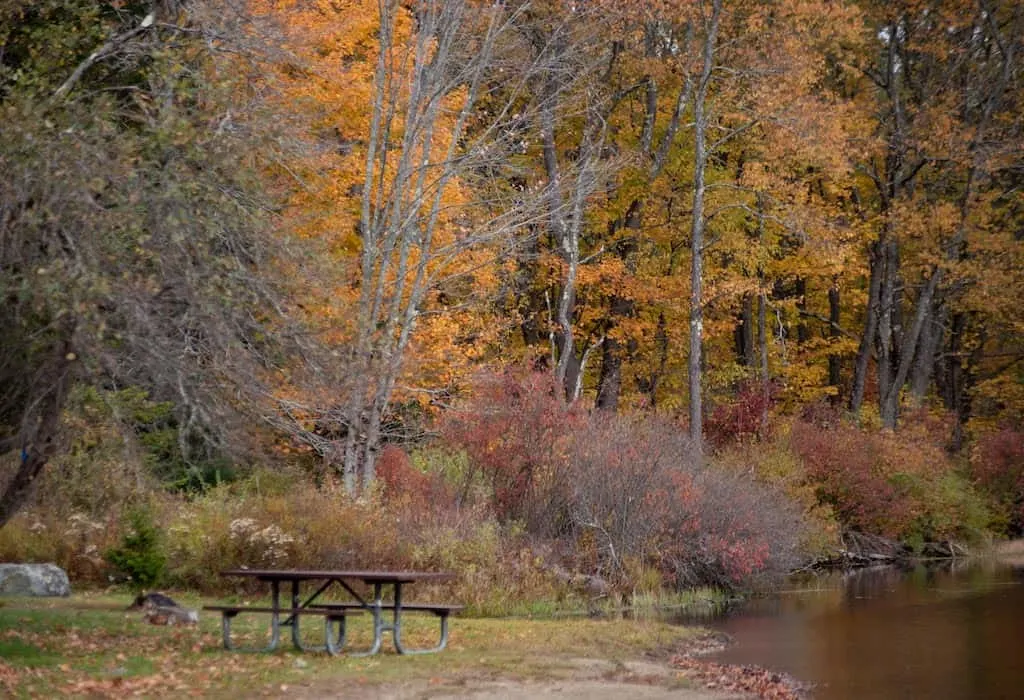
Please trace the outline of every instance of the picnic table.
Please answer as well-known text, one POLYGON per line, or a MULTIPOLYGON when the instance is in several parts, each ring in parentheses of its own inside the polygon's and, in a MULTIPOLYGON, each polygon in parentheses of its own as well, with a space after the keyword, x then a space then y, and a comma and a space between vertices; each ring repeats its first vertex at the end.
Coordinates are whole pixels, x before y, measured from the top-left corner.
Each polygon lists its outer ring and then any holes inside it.
POLYGON ((454 579, 454 574, 447 572, 336 570, 233 569, 220 572, 222 576, 252 578, 270 584, 270 607, 254 607, 235 605, 210 605, 203 608, 221 612, 223 641, 226 649, 239 649, 231 638, 231 621, 241 613, 270 614, 270 639, 267 647, 260 649, 241 649, 247 651, 274 651, 279 646, 282 627, 290 627, 293 644, 301 650, 325 651, 332 655, 340 654, 346 638, 346 617, 367 612, 373 616, 373 641, 369 649, 359 652, 348 652, 352 656, 368 656, 380 652, 385 631, 390 632, 397 654, 434 653, 445 648, 448 638, 448 616, 464 607, 456 604, 412 603, 403 600, 403 587, 419 582, 440 582, 454 579), (404 645, 402 639, 402 619, 405 612, 429 612, 440 619, 439 640, 434 647, 414 649, 404 645), (300 635, 300 620, 306 616, 321 617, 324 621, 325 644, 315 646, 304 643, 300 635), (325 600, 325 593, 344 591, 346 599, 340 602, 325 600), (361 594, 353 587, 358 581, 372 588, 372 595, 361 594), (281 602, 282 584, 288 586, 290 595, 286 606, 281 602), (303 583, 311 584, 312 592, 300 593, 303 583))

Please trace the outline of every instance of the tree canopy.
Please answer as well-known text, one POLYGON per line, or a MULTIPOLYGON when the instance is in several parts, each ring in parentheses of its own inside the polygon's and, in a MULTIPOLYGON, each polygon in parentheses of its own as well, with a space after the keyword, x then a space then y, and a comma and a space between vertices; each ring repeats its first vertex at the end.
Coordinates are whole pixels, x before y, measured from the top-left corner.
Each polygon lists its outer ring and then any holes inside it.
POLYGON ((601 0, 596 2, 447 0, 186 2, 75 2, 5 2, 0 10, 0 160, 5 176, 0 185, 0 449, 18 462, 0 504, 0 523, 19 506, 36 474, 58 449, 66 392, 80 382, 111 390, 132 386, 173 405, 180 456, 191 465, 220 454, 237 457, 254 446, 253 430, 236 431, 241 416, 255 417, 275 441, 315 455, 354 492, 370 484, 382 445, 414 439, 425 419, 471 389, 474 371, 522 364, 552 374, 564 401, 607 412, 662 414, 703 444, 707 419, 753 386, 792 414, 827 401, 863 423, 899 430, 910 409, 926 407, 952 415, 951 446, 958 450, 979 433, 1024 422, 1022 118, 1024 9, 1002 0, 781 1, 601 0))

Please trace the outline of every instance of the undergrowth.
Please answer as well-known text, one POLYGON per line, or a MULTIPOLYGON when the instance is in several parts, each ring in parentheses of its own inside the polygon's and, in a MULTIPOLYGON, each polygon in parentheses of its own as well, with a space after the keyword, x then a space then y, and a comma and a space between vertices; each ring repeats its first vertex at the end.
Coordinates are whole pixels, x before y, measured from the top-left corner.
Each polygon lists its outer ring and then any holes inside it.
POLYGON ((52 562, 64 568, 76 586, 108 586, 126 581, 218 595, 246 593, 217 572, 235 567, 447 569, 458 573, 457 587, 446 591, 477 612, 490 615, 558 613, 630 606, 702 587, 729 591, 764 586, 804 562, 830 553, 842 528, 858 529, 920 545, 931 540, 979 540, 986 531, 1016 534, 1024 521, 1024 462, 1021 432, 1010 427, 980 437, 968 462, 949 455, 935 435, 949 434, 939 415, 907 416, 898 434, 858 427, 835 410, 820 408, 788 420, 769 415, 770 393, 739 393, 737 401, 751 403, 716 413, 714 453, 702 457, 690 446, 683 426, 665 418, 593 415, 565 405, 547 376, 507 374, 482 376, 472 398, 449 410, 438 440, 408 452, 390 445, 381 452, 376 488, 353 498, 331 475, 300 466, 249 467, 235 480, 191 492, 163 487, 99 432, 85 431, 69 457, 43 479, 35 502, 0 529, 0 560, 52 562), (61 480, 88 456, 103 477, 61 480), (153 525, 142 551, 136 546, 142 521, 153 525))

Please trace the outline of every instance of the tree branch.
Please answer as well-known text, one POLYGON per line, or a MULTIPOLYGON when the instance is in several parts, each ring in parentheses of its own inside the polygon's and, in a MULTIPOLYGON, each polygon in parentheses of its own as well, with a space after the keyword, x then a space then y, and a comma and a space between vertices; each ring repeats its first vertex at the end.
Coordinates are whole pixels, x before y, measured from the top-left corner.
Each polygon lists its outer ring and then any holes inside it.
POLYGON ((811 318, 818 320, 824 323, 841 334, 852 339, 859 340, 859 336, 856 334, 846 330, 837 323, 833 322, 829 318, 819 314, 801 309, 797 310, 799 316, 811 318))
POLYGON ((55 92, 52 98, 57 99, 65 97, 88 69, 97 62, 113 54, 119 47, 130 39, 148 30, 153 25, 154 13, 149 13, 141 22, 139 26, 111 38, 100 48, 91 54, 77 66, 73 72, 55 92))

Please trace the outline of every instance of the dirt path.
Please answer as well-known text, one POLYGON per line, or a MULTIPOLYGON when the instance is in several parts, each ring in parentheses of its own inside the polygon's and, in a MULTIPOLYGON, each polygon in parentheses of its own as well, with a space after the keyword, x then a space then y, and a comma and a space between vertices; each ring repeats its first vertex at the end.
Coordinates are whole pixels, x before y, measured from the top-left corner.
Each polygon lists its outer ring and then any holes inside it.
POLYGON ((271 696, 316 700, 344 697, 348 700, 524 700, 554 697, 573 700, 680 700, 798 700, 808 697, 809 688, 788 676, 754 666, 722 665, 707 658, 730 641, 723 635, 707 632, 692 637, 683 644, 670 648, 648 650, 638 657, 581 655, 548 649, 518 650, 516 656, 499 664, 475 663, 456 665, 444 664, 431 668, 429 673, 381 680, 380 674, 344 678, 323 676, 303 686, 282 688, 271 696))
POLYGON ((524 700, 553 697, 569 700, 733 700, 750 699, 755 695, 721 692, 705 689, 685 672, 665 664, 646 661, 615 662, 595 659, 565 659, 552 673, 554 677, 526 679, 500 678, 485 678, 466 676, 400 682, 388 685, 366 686, 358 689, 348 686, 342 691, 331 689, 329 683, 318 683, 299 692, 294 688, 286 688, 280 696, 305 700, 326 700, 333 697, 360 700, 451 700, 470 698, 474 700, 524 700))

